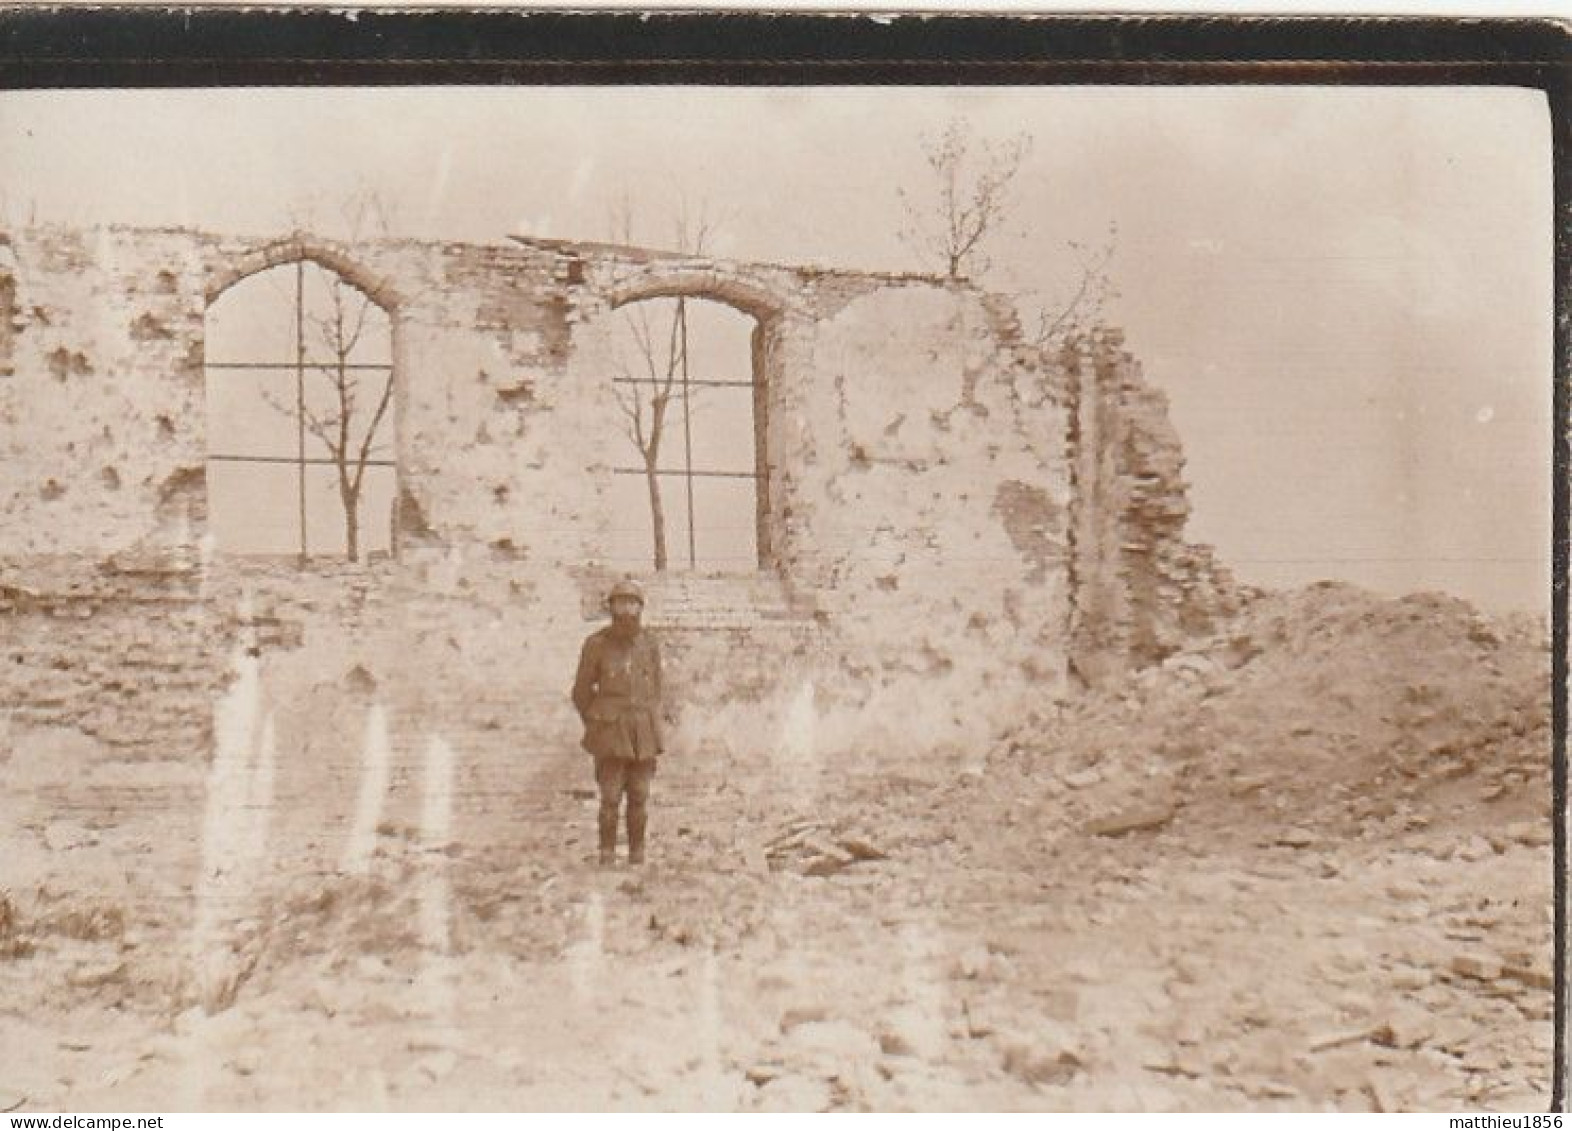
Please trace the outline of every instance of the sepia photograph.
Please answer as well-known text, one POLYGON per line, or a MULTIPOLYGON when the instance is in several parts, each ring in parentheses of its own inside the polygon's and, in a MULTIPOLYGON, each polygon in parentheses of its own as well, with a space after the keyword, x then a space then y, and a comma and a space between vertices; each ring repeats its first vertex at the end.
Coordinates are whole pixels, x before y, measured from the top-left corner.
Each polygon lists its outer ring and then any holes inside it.
POLYGON ((210 86, 0 90, 0 1108, 11 1112, 486 1111, 1547 1111, 1556 1049, 1551 599, 1556 206, 1551 102, 1533 88, 1340 85, 628 85, 210 86))

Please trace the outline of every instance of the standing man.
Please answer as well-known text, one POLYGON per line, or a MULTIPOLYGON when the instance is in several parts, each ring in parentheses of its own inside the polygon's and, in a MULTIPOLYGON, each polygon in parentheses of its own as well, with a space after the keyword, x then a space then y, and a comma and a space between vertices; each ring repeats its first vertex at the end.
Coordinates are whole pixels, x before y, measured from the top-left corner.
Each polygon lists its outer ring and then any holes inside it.
POLYGON ((599 796, 599 859, 602 866, 615 864, 619 810, 623 793, 627 795, 627 828, 630 865, 643 864, 649 790, 663 746, 661 715, 662 670, 658 642, 640 624, 644 601, 642 589, 632 580, 622 580, 612 587, 607 602, 613 622, 589 636, 584 642, 571 696, 585 727, 582 745, 593 757, 599 796))

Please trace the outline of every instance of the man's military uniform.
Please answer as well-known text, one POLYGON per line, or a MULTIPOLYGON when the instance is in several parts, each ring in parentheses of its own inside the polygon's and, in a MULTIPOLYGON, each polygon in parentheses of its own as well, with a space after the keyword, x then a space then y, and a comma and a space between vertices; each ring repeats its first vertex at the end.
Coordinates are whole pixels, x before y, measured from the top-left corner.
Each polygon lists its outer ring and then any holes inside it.
MULTIPOLYGON (((627 794, 627 828, 630 863, 642 863, 650 786, 663 745, 661 729, 661 659, 657 640, 634 622, 632 627, 615 623, 590 635, 584 642, 571 697, 585 726, 582 747, 593 756, 600 799, 598 831, 602 862, 610 861, 615 852, 621 796, 627 794)), ((629 585, 630 593, 618 594, 619 585, 612 595, 636 596, 642 606, 642 594, 629 585)))

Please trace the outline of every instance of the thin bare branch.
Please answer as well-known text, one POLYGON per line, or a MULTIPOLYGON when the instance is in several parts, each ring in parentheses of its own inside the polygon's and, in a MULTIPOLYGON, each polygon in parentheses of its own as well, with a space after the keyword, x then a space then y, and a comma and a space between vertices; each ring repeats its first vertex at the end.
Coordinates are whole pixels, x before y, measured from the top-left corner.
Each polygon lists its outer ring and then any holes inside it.
POLYGON ((614 383, 613 388, 614 397, 628 422, 628 436, 643 457, 646 453, 646 444, 644 430, 644 411, 642 398, 637 384, 626 385, 614 383))
POLYGON ((934 202, 921 205, 902 189, 896 192, 908 219, 899 237, 923 258, 939 262, 949 277, 956 278, 988 269, 982 246, 997 230, 1008 211, 1008 193, 1030 148, 1030 139, 1024 133, 1001 143, 976 139, 965 119, 953 119, 938 136, 925 139, 922 152, 933 179, 934 202))
POLYGON ((1039 324, 1035 339, 1038 347, 1046 347, 1055 337, 1073 330, 1079 323, 1083 313, 1096 313, 1107 300, 1112 290, 1107 269, 1115 249, 1112 233, 1108 242, 1096 251, 1081 256, 1081 272, 1076 289, 1068 302, 1056 314, 1045 310, 1039 313, 1039 324))

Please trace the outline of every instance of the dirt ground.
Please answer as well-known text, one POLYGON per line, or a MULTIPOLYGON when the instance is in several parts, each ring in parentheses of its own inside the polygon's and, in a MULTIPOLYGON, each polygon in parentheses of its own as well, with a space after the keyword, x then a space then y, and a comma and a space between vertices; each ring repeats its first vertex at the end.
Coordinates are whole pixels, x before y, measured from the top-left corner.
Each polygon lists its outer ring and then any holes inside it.
POLYGON ((746 773, 722 774, 697 751, 668 759, 657 779, 650 866, 602 871, 592 866, 593 806, 586 769, 572 754, 528 770, 509 795, 428 799, 422 818, 314 841, 290 835, 292 815, 252 805, 263 762, 239 786, 222 764, 117 763, 71 733, 0 732, 6 758, 4 902, 0 902, 0 1109, 64 1111, 573 1109, 870 1110, 1545 1110, 1552 1036, 1548 648, 1537 625, 1489 619, 1444 596, 1381 600, 1343 585, 1262 597, 1230 628, 1113 690, 1001 724, 999 742, 963 767, 922 764, 875 774, 839 762, 789 789, 746 773))

